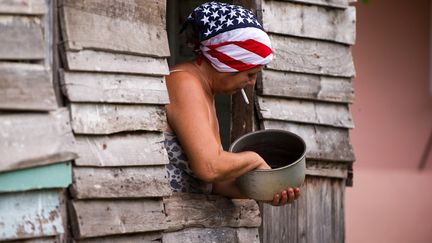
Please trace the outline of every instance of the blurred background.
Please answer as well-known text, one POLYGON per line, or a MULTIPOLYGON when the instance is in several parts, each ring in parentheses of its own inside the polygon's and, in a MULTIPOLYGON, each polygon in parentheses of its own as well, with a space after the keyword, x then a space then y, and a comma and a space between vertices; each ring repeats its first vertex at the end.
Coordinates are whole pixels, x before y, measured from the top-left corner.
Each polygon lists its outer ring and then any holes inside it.
POLYGON ((350 133, 356 157, 354 168, 354 186, 346 189, 346 243, 398 242, 423 243, 432 242, 432 115, 432 89, 431 38, 432 8, 430 0, 395 0, 391 1, 369 0, 368 3, 357 1, 357 41, 353 48, 354 60, 357 74, 354 83, 356 97, 351 109, 356 127, 350 133))

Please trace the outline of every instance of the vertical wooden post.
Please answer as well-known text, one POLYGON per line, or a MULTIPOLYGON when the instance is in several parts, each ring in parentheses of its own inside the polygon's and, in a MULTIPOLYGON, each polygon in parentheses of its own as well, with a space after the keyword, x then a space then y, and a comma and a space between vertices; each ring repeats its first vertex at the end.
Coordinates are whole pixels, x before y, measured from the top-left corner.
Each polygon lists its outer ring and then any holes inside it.
MULTIPOLYGON (((237 92, 236 94, 232 95, 232 100, 231 133, 231 143, 241 136, 249 132, 253 131, 254 125, 254 99, 255 91, 254 87, 248 86, 244 89, 249 100, 249 104, 246 104, 242 96, 241 92, 237 92)), ((251 10, 257 15, 257 5, 255 0, 234 0, 233 2, 234 4, 242 6, 251 10)))

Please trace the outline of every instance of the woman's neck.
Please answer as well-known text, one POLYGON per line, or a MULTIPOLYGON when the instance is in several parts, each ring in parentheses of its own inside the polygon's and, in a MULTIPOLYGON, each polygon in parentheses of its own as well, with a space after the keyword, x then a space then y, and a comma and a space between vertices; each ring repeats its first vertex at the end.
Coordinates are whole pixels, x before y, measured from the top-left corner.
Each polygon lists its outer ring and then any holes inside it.
POLYGON ((202 60, 199 65, 195 59, 193 62, 193 64, 196 68, 203 82, 203 85, 205 90, 209 95, 213 97, 215 93, 214 88, 213 88, 217 78, 218 74, 217 72, 205 58, 202 60))

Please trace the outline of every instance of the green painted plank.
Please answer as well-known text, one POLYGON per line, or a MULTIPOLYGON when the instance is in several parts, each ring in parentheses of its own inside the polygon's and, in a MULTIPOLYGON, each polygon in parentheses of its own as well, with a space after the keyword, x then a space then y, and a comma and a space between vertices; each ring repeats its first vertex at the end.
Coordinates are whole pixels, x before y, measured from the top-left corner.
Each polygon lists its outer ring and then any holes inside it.
POLYGON ((5 240, 31 238, 58 235, 64 233, 61 214, 60 195, 61 192, 58 188, 53 190, 34 191, 0 194, 0 241, 5 240))
POLYGON ((30 168, 19 170, 0 173, 0 192, 5 192, 22 191, 35 189, 52 188, 64 188, 71 184, 72 180, 72 165, 70 161, 42 166, 30 168))

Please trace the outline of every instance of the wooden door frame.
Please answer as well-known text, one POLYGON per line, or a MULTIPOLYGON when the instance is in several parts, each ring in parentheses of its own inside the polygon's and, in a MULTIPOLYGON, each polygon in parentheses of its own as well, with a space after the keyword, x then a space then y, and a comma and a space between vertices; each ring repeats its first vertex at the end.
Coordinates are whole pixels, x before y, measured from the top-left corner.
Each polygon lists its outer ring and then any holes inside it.
MULTIPOLYGON (((231 119, 231 133, 230 135, 231 143, 241 136, 247 133, 251 132, 255 130, 255 116, 254 112, 255 106, 255 87, 248 86, 244 89, 249 100, 249 104, 246 103, 242 96, 240 92, 233 94, 231 100, 231 108, 232 112, 231 119)), ((256 10, 260 9, 260 0, 233 0, 233 4, 240 5, 253 11, 256 15, 258 19, 262 19, 261 17, 261 13, 256 10)), ((262 77, 260 74, 258 78, 262 77)))

